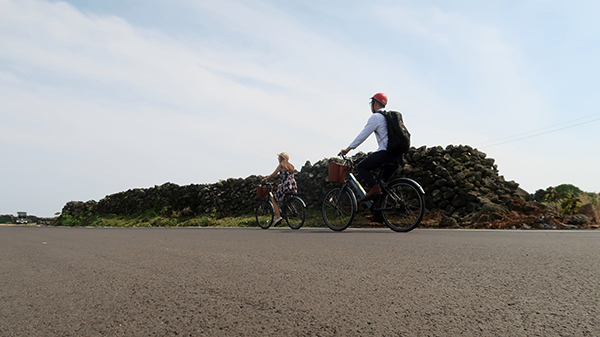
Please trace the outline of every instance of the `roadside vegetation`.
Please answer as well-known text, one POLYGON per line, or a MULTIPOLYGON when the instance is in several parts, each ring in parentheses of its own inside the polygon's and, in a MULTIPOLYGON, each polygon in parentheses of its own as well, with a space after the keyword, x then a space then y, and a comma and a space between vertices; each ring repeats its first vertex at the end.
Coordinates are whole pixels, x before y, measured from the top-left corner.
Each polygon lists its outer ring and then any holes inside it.
MULTIPOLYGON (((208 214, 198 215, 173 211, 168 208, 159 209, 155 207, 140 214, 134 215, 112 215, 102 216, 92 213, 91 207, 72 216, 66 212, 51 223, 56 226, 83 226, 106 227, 257 227, 254 214, 250 214, 235 216, 222 216, 214 210, 208 214)), ((539 190, 532 196, 534 200, 556 210, 556 212, 565 215, 577 214, 584 205, 591 206, 595 214, 600 214, 600 195, 596 193, 586 192, 570 184, 564 184, 539 190)), ((441 228, 449 226, 443 222, 440 212, 426 212, 419 228, 441 228)), ((351 227, 385 228, 384 224, 373 223, 367 220, 365 216, 371 212, 362 207, 353 221, 351 227)), ((321 215, 320 210, 308 208, 306 212, 306 220, 303 227, 325 227, 321 215)), ((514 224, 498 221, 485 227, 478 226, 474 228, 514 228, 514 224)), ((276 227, 288 227, 284 224, 280 224, 276 227)))
POLYGON ((587 204, 591 205, 596 214, 600 214, 600 194, 590 192, 586 192, 571 184, 564 184, 554 187, 549 187, 545 190, 539 189, 534 195, 535 200, 554 208, 562 214, 569 215, 575 214, 579 212, 581 207, 587 204))
MULTIPOLYGON (((74 215, 65 212, 56 218, 41 218, 31 219, 30 224, 41 224, 59 226, 128 227, 257 227, 254 214, 250 214, 235 216, 221 216, 216 211, 197 216, 193 214, 172 211, 167 208, 159 209, 155 207, 140 214, 134 215, 108 215, 102 216, 92 213, 91 207, 74 215)), ((596 215, 600 215, 600 194, 583 191, 577 187, 570 184, 564 184, 539 190, 532 195, 534 200, 556 210, 556 212, 565 215, 577 214, 585 208, 591 208, 596 215)), ((439 212, 427 212, 419 227, 424 228, 434 228, 447 227, 441 222, 442 217, 439 212)), ((303 227, 325 227, 321 215, 320 210, 307 208, 306 213, 306 220, 303 227)), ((370 222, 364 217, 370 213, 363 207, 353 220, 351 227, 368 227, 372 228, 385 227, 385 225, 370 222)), ((8 215, 0 215, 0 223, 14 223, 14 216, 8 215)), ((492 228, 506 228, 499 224, 495 224, 492 228)), ((284 223, 276 227, 287 227, 284 223)))
MULTIPOLYGON (((53 224, 61 226, 87 226, 110 227, 257 227, 256 220, 254 214, 243 215, 234 217, 222 217, 214 212, 206 216, 193 216, 183 215, 177 212, 167 214, 153 210, 149 210, 141 214, 133 216, 125 216, 111 215, 102 217, 90 214, 90 212, 81 212, 74 216, 68 214, 64 214, 53 224)), ((306 210, 306 220, 303 227, 324 227, 320 212, 312 210, 306 210)), ((283 227, 288 225, 283 224, 279 224, 278 227, 283 227)))

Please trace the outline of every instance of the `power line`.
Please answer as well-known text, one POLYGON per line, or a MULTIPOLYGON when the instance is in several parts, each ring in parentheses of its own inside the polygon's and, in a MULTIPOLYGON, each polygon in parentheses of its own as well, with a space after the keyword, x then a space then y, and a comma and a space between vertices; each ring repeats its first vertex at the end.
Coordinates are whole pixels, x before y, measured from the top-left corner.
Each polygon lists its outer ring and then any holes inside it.
POLYGON ((572 123, 583 119, 587 119, 595 116, 600 115, 600 113, 599 113, 557 124, 523 133, 507 137, 501 138, 476 145, 477 148, 482 148, 500 145, 508 143, 525 139, 531 138, 542 135, 555 132, 574 127, 586 124, 600 120, 600 118, 589 120, 584 122, 566 126, 542 132, 537 132, 540 131, 545 130, 559 126, 572 123), (539 133, 531 134, 535 132, 539 133), (502 141, 506 139, 509 140, 502 141))
MULTIPOLYGON (((600 115, 600 113, 590 115, 569 121, 556 124, 538 129, 533 130, 526 132, 510 136, 501 138, 495 140, 482 143, 480 146, 488 146, 483 144, 491 143, 495 143, 503 140, 521 136, 544 130, 571 123, 581 120, 596 116, 596 115, 600 115)), ((590 122, 592 121, 587 121, 590 122)), ((577 125, 572 125, 575 126, 577 125)))

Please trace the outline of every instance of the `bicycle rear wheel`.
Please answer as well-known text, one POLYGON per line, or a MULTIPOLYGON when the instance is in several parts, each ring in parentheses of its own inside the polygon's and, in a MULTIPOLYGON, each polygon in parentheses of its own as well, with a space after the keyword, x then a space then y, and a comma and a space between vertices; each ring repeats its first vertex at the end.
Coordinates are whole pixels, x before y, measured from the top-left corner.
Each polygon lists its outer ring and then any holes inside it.
POLYGON ((338 231, 343 231, 350 225, 356 212, 356 201, 351 191, 346 187, 341 188, 334 188, 327 193, 322 203, 322 216, 325 223, 331 230, 338 231))
POLYGON ((391 229, 398 232, 407 232, 417 227, 423 217, 425 208, 424 203, 424 198, 417 187, 410 183, 405 181, 398 181, 391 184, 389 188, 389 194, 382 196, 381 203, 381 213, 386 224, 391 229))
POLYGON ((300 198, 296 197, 292 197, 287 201, 286 205, 285 214, 285 218, 288 225, 291 229, 297 229, 301 228, 304 223, 305 219, 305 209, 304 204, 300 198))
POLYGON ((267 200, 258 203, 255 209, 255 214, 257 223, 260 228, 264 229, 268 229, 272 225, 274 217, 274 212, 273 205, 267 200))

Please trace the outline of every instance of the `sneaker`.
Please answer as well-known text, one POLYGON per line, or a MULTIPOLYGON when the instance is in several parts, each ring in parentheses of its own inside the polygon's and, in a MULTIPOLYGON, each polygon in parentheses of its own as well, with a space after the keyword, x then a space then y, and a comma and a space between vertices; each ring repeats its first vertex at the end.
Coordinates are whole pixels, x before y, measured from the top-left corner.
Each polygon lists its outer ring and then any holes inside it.
POLYGON ((376 186, 371 187, 369 191, 361 200, 361 202, 372 200, 382 194, 381 189, 379 185, 374 185, 376 186))
POLYGON ((278 220, 277 218, 273 224, 273 226, 276 226, 282 219, 282 217, 279 217, 278 220))

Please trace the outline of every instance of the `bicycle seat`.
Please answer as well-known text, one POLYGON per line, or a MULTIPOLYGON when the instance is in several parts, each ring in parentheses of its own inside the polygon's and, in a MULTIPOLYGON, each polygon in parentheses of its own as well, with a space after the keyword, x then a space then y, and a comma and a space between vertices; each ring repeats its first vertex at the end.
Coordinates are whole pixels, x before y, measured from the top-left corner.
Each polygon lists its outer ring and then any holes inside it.
POLYGON ((297 193, 286 193, 284 197, 284 200, 286 200, 297 195, 297 193))
POLYGON ((397 161, 395 162, 389 163, 385 163, 380 166, 381 169, 388 168, 394 168, 392 167, 403 168, 404 166, 404 162, 403 157, 398 157, 397 161))
POLYGON ((398 166, 400 164, 394 163, 385 163, 380 166, 381 169, 388 168, 393 168, 398 166))
POLYGON ((376 181, 378 181, 378 182, 382 180, 383 174, 386 169, 394 169, 394 174, 396 173, 398 169, 402 167, 402 165, 399 161, 398 163, 385 163, 383 164, 379 167, 377 176, 376 181))

